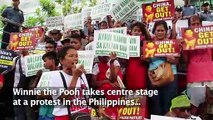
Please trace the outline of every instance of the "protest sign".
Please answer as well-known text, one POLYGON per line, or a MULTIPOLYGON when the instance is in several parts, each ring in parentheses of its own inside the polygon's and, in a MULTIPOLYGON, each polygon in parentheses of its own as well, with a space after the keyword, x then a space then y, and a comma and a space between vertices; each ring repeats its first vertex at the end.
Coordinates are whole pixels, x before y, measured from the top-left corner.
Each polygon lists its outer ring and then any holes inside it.
POLYGON ((180 41, 178 40, 166 40, 162 41, 153 41, 155 42, 144 41, 143 54, 143 56, 144 58, 157 57, 174 56, 180 56, 180 41))
POLYGON ((182 35, 184 42, 183 46, 183 50, 187 50, 202 49, 213 48, 213 26, 202 26, 204 27, 188 28, 183 28, 182 31, 182 35))
POLYGON ((43 65, 43 61, 42 58, 43 54, 38 54, 34 55, 30 55, 25 57, 25 73, 26 77, 32 76, 37 74, 36 73, 40 70, 43 70, 44 69, 43 65))
POLYGON ((70 29, 74 30, 83 29, 84 25, 82 19, 83 21, 82 16, 82 14, 80 13, 76 13, 78 14, 73 14, 65 16, 64 21, 64 26, 65 30, 70 29))
POLYGON ((84 9, 83 7, 81 14, 82 12, 82 19, 83 21, 87 20, 87 17, 91 16, 92 7, 85 7, 84 9))
POLYGON ((144 16, 143 18, 145 22, 149 23, 150 22, 162 20, 171 20, 173 17, 175 12, 174 1, 172 0, 168 1, 160 2, 157 2, 145 4, 142 5, 143 16, 144 16))
POLYGON ((106 3, 104 4, 100 4, 93 7, 91 11, 91 18, 94 20, 101 20, 108 15, 110 15, 111 10, 112 6, 112 4, 110 3, 106 3))
POLYGON ((95 55, 98 56, 110 56, 108 55, 112 52, 116 52, 117 56, 117 57, 125 59, 129 59, 129 39, 127 39, 126 35, 121 34, 117 33, 109 32, 95 31, 94 38, 95 44, 95 55))
POLYGON ((23 33, 10 33, 10 49, 13 50, 17 50, 30 49, 34 48, 35 45, 37 40, 36 41, 36 36, 35 32, 27 32, 23 33))
POLYGON ((49 82, 51 79, 51 75, 54 73, 52 72, 43 72, 41 77, 38 83, 37 88, 42 88, 49 87, 49 82))
POLYGON ((84 70, 85 69, 87 74, 90 73, 92 73, 92 71, 94 56, 93 51, 88 51, 90 50, 86 51, 78 51, 78 56, 79 60, 78 58, 78 64, 80 64, 84 66, 84 70))
POLYGON ((146 108, 147 102, 147 97, 145 96, 124 96, 126 97, 122 99, 129 100, 135 100, 133 101, 139 105, 131 106, 123 106, 120 108, 119 108, 118 112, 119 120, 144 120, 145 116, 147 113, 148 112, 146 108))
POLYGON ((23 32, 33 32, 31 33, 35 34, 36 40, 39 40, 40 38, 40 36, 41 38, 44 33, 44 31, 42 27, 40 26, 35 26, 37 27, 33 27, 28 29, 24 29, 23 32))
POLYGON ((130 42, 129 47, 129 57, 140 57, 140 36, 128 36, 129 42, 130 42))
POLYGON ((54 28, 62 30, 63 26, 63 16, 56 16, 54 17, 48 17, 46 20, 46 25, 48 28, 49 29, 54 29, 54 28))
POLYGON ((140 8, 137 4, 138 3, 134 0, 121 0, 112 10, 112 16, 117 20, 123 22, 125 22, 129 17, 130 16, 136 11, 140 8))
POLYGON ((213 25, 213 22, 209 21, 202 21, 202 25, 204 26, 208 26, 213 25))
POLYGON ((127 27, 119 27, 121 28, 116 28, 104 29, 98 30, 100 31, 111 32, 118 33, 122 34, 127 35, 127 27))
POLYGON ((85 50, 94 50, 94 46, 95 42, 94 41, 89 43, 85 46, 85 50))
POLYGON ((0 51, 0 69, 11 69, 13 65, 13 61, 14 51, 2 49, 0 51))

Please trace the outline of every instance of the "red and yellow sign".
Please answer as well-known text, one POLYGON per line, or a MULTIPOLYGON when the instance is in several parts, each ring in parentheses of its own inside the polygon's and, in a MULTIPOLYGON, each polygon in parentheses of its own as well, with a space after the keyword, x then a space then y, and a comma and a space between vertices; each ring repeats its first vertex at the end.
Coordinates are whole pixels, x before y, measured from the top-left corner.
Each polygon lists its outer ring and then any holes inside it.
POLYGON ((213 26, 206 26, 202 27, 188 28, 183 28, 182 31, 182 35, 184 43, 183 44, 183 50, 187 50, 202 49, 213 48, 213 26))
POLYGON ((25 33, 11 33, 10 36, 10 49, 13 50, 17 50, 30 49, 34 48, 36 41, 36 39, 35 34, 34 34, 31 32, 27 32, 25 33))
POLYGON ((144 41, 143 54, 144 58, 157 57, 173 56, 178 56, 176 57, 180 56, 180 41, 178 40, 165 40, 163 41, 154 41, 152 42, 144 41))
POLYGON ((139 105, 131 106, 122 106, 120 109, 119 107, 118 114, 119 120, 144 120, 145 116, 146 117, 148 109, 147 111, 147 97, 145 96, 135 96, 132 98, 124 98, 129 100, 133 100, 139 105))
POLYGON ((44 31, 42 27, 40 26, 36 26, 38 27, 31 27, 33 28, 23 30, 23 32, 33 32, 31 33, 35 34, 35 36, 37 40, 40 39, 40 36, 41 38, 44 33, 44 31))
POLYGON ((175 13, 174 1, 172 0, 168 1, 160 2, 156 2, 149 4, 151 3, 147 4, 143 4, 142 9, 144 18, 143 16, 143 18, 145 22, 150 23, 148 22, 153 22, 161 20, 171 20, 173 17, 175 13))

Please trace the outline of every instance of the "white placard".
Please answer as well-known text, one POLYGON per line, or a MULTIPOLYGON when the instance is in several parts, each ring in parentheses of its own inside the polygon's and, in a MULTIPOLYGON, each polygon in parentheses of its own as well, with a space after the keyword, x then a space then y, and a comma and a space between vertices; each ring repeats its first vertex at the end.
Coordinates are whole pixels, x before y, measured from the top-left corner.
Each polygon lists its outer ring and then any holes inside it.
POLYGON ((67 15, 64 19, 64 26, 65 30, 69 29, 76 30, 83 29, 84 27, 83 20, 82 22, 83 18, 82 20, 82 14, 80 13, 75 14, 67 15))

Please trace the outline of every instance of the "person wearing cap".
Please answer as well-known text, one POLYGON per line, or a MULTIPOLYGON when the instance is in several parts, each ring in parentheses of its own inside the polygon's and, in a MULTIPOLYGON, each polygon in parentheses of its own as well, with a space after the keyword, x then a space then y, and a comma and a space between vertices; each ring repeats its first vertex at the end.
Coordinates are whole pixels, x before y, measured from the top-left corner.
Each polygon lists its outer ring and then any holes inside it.
POLYGON ((71 38, 67 36, 65 37, 61 40, 62 45, 65 46, 70 46, 71 44, 71 38))
POLYGON ((183 12, 183 18, 185 19, 189 18, 193 15, 196 15, 197 14, 197 10, 195 6, 191 5, 190 4, 190 0, 184 0, 184 4, 185 3, 182 9, 183 9, 182 14, 183 12))
MULTIPOLYGON (((7 7, 2 13, 1 16, 14 22, 18 24, 22 24, 24 22, 24 18, 23 11, 19 9, 19 7, 20 1, 18 0, 12 0, 12 6, 7 7)), ((10 35, 9 33, 14 32, 19 32, 20 30, 19 28, 20 26, 8 23, 5 23, 7 22, 3 20, 3 24, 4 23, 6 24, 3 30, 3 32, 2 41, 3 41, 1 45, 1 49, 6 49, 9 43, 10 35)))
POLYGON ((62 44, 60 40, 61 40, 62 36, 61 31, 56 29, 54 29, 50 31, 50 35, 51 35, 53 40, 57 43, 57 46, 62 46, 62 44))
POLYGON ((188 95, 181 95, 179 96, 178 96, 172 99, 171 104, 170 111, 165 115, 168 116, 182 118, 189 118, 191 116, 188 110, 190 109, 190 101, 187 96, 188 95))
POLYGON ((205 3, 201 6, 203 6, 203 10, 200 14, 201 19, 204 21, 213 21, 213 15, 212 11, 210 11, 209 3, 205 3))
POLYGON ((175 10, 175 14, 174 18, 177 19, 182 19, 182 7, 178 6, 177 6, 175 10))

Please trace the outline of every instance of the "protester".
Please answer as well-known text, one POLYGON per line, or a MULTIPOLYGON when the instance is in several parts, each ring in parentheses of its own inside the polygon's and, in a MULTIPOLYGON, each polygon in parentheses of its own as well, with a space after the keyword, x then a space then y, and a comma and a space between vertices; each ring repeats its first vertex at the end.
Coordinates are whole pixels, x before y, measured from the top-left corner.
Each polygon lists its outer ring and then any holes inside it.
POLYGON ((67 36, 65 37, 61 40, 62 45, 65 46, 70 46, 71 44, 71 37, 67 36))
POLYGON ((108 29, 109 27, 107 21, 101 21, 99 24, 99 28, 102 29, 108 29))
POLYGON ((90 16, 86 18, 88 19, 84 22, 86 22, 84 29, 84 34, 87 36, 91 35, 91 34, 94 30, 94 26, 92 24, 92 20, 90 16))
MULTIPOLYGON (((178 80, 177 75, 177 71, 176 64, 178 64, 179 59, 172 56, 167 56, 169 57, 154 57, 149 59, 149 69, 148 73, 151 84, 149 85, 149 89, 157 89, 158 91, 158 95, 151 97, 149 101, 150 103, 149 102, 150 113, 152 114, 161 115, 165 115, 169 110, 170 106, 170 102, 174 97, 176 93, 178 85, 177 87, 177 84, 178 80), (172 64, 172 68, 171 70, 174 76, 174 78, 172 82, 168 82, 169 80, 167 82, 169 83, 159 83, 159 85, 157 86, 153 85, 154 79, 158 76, 154 75, 159 73, 152 72, 157 69, 158 69, 159 66, 166 63, 167 61, 171 66, 172 64)), ((152 31, 155 36, 154 41, 160 41, 167 40, 167 32, 168 30, 167 23, 163 20, 159 21, 156 21, 154 25, 153 31, 152 31)), ((168 72, 170 71, 165 71, 168 72)), ((168 68, 167 70, 169 70, 168 68)))
MULTIPOLYGON (((54 89, 54 88, 58 90, 59 89, 64 88, 70 91, 71 90, 75 90, 75 88, 77 88, 82 92, 83 88, 85 90, 89 88, 88 83, 84 73, 85 69, 84 71, 83 65, 79 67, 75 65, 78 63, 78 54, 74 47, 68 46, 64 47, 63 47, 59 53, 59 57, 61 65, 62 65, 63 69, 59 71, 54 71, 52 75, 51 74, 51 79, 49 84, 50 88, 54 89)), ((88 115, 88 107, 83 105, 79 105, 79 106, 71 104, 68 109, 66 105, 56 105, 54 106, 53 115, 55 116, 55 120, 70 120, 69 116, 72 112, 72 116, 74 116, 83 112, 84 113, 86 113, 83 115, 88 115), (68 111, 71 111, 71 113, 68 113, 68 111)), ((65 99, 73 101, 74 99, 85 100, 86 98, 82 94, 70 95, 67 96, 63 94, 58 94, 56 95, 52 95, 53 99, 54 100, 58 100, 56 99, 63 100, 64 97, 65 99)))
POLYGON ((197 14, 197 10, 196 7, 190 4, 190 0, 184 0, 184 4, 182 14, 183 14, 183 18, 186 19, 192 16, 197 14))
POLYGON ((50 33, 53 40, 57 43, 57 47, 58 47, 62 46, 61 41, 60 41, 62 37, 62 34, 60 30, 54 29, 49 32, 50 33))
POLYGON ((47 40, 49 41, 46 41, 45 49, 47 49, 45 51, 47 52, 56 51, 57 43, 56 45, 55 41, 51 40, 47 40))
POLYGON ((212 23, 213 19, 213 14, 211 10, 210 12, 210 8, 209 3, 204 3, 203 6, 204 7, 202 12, 200 14, 201 19, 204 21, 211 21, 212 23))
POLYGON ((10 23, 6 22, 8 21, 3 20, 3 23, 7 24, 6 25, 3 30, 4 30, 3 33, 2 40, 3 42, 1 44, 1 49, 6 49, 9 43, 10 38, 10 34, 8 33, 15 32, 19 32, 20 30, 21 25, 24 21, 24 18, 23 11, 19 9, 19 7, 20 1, 18 0, 12 0, 12 5, 11 7, 7 7, 3 12, 1 16, 8 19, 13 22, 14 22, 14 24, 10 23))
MULTIPOLYGON (((199 105, 203 103, 205 100, 205 86, 213 87, 213 69, 213 63, 212 59, 213 55, 213 50, 209 48, 209 49, 192 50, 184 51, 183 53, 184 59, 187 65, 187 93, 188 93, 190 97, 190 101, 192 105, 191 113, 194 115, 197 115, 198 113, 198 109, 199 105)), ((188 23, 190 28, 196 27, 200 27, 202 26, 202 22, 200 17, 196 16, 193 16, 189 18, 188 23)), ((211 108, 210 108, 208 109, 213 109, 211 108)))
POLYGON ((70 41, 71 46, 73 46, 76 50, 80 50, 82 47, 81 39, 82 41, 82 39, 80 35, 78 34, 73 34, 71 37, 71 43, 70 41))

